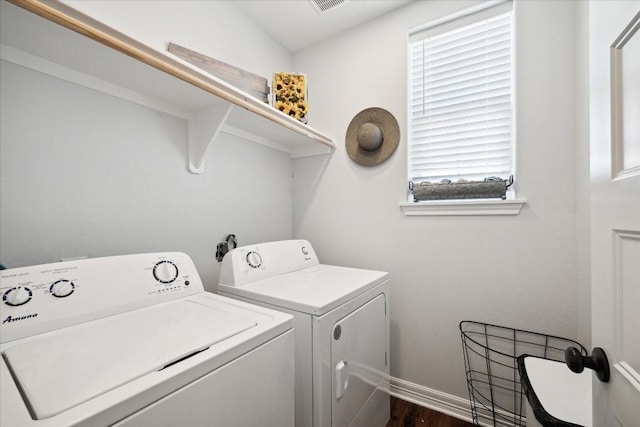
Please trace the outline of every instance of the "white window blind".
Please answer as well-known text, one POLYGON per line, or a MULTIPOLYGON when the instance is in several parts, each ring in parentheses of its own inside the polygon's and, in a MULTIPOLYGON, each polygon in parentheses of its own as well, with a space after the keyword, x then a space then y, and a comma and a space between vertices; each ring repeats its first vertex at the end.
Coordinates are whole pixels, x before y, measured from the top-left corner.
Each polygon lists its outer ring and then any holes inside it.
POLYGON ((444 179, 455 181, 462 179, 478 181, 491 176, 507 179, 513 172, 512 81, 512 32, 511 5, 509 1, 506 7, 496 7, 439 25, 409 35, 409 91, 410 95, 409 146, 409 180, 415 183, 423 181, 439 182, 444 179))

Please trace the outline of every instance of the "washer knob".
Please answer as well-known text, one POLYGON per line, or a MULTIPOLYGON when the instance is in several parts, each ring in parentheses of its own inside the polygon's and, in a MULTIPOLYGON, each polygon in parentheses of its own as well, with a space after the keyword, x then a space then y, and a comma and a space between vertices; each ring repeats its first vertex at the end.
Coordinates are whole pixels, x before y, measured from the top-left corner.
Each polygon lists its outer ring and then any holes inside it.
POLYGON ((252 251, 247 254, 246 259, 246 260, 250 267, 255 268, 259 268, 262 264, 262 259, 259 253, 255 252, 256 251, 252 251))
POLYGON ((172 282, 176 280, 178 276, 178 268, 174 263, 170 261, 164 260, 156 263, 153 269, 153 274, 157 281, 161 283, 167 284, 172 282))
POLYGON ((55 282, 51 285, 50 290, 51 294, 56 297, 61 298, 69 296, 74 291, 75 287, 74 283, 68 280, 59 280, 55 282))
POLYGON ((32 292, 29 288, 23 287, 10 288, 3 296, 3 299, 6 304, 12 306, 18 306, 22 305, 26 303, 30 300, 32 296, 32 292))

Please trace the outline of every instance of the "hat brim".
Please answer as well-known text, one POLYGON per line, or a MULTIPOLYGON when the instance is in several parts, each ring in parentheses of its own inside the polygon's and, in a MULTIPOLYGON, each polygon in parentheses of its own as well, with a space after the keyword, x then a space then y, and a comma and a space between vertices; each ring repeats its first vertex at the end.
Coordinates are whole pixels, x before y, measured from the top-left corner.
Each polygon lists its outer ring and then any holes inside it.
POLYGON ((398 122, 391 113, 384 109, 376 107, 372 107, 361 111, 352 119, 347 129, 345 138, 346 150, 350 158, 358 164, 365 166, 374 166, 380 164, 390 157, 399 145, 400 133, 398 122), (372 151, 367 151, 360 146, 357 141, 357 133, 361 126, 367 123, 373 123, 381 128, 383 136, 383 141, 377 149, 372 151))

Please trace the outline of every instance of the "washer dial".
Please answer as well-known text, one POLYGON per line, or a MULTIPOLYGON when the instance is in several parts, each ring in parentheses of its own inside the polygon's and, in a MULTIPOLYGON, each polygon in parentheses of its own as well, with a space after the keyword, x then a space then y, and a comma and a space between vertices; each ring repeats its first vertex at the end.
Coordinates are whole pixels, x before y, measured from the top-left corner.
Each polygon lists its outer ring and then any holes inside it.
POLYGON ((74 283, 68 280, 62 279, 55 282, 51 285, 49 290, 52 295, 59 298, 63 298, 68 296, 74 292, 75 287, 74 283))
POLYGON ((261 266, 262 264, 262 259, 259 253, 254 251, 250 251, 246 256, 246 260, 249 266, 253 268, 257 268, 261 266))
POLYGON ((177 279, 178 275, 178 268, 174 263, 170 261, 164 260, 156 263, 153 269, 153 274, 156 280, 161 283, 166 284, 171 283, 177 279))
POLYGON ((10 306, 19 306, 25 304, 31 300, 33 293, 29 288, 20 286, 19 287, 15 287, 8 290, 4 293, 2 298, 5 303, 10 306))

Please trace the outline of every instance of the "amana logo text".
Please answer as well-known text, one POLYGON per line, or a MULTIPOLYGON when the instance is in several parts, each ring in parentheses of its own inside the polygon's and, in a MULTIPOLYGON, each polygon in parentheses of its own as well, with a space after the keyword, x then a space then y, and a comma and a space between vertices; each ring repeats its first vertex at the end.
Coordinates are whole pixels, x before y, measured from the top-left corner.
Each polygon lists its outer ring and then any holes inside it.
POLYGON ((13 317, 10 315, 5 318, 2 323, 3 324, 8 323, 15 322, 31 318, 37 317, 38 313, 32 313, 34 314, 30 314, 18 317, 13 317))

